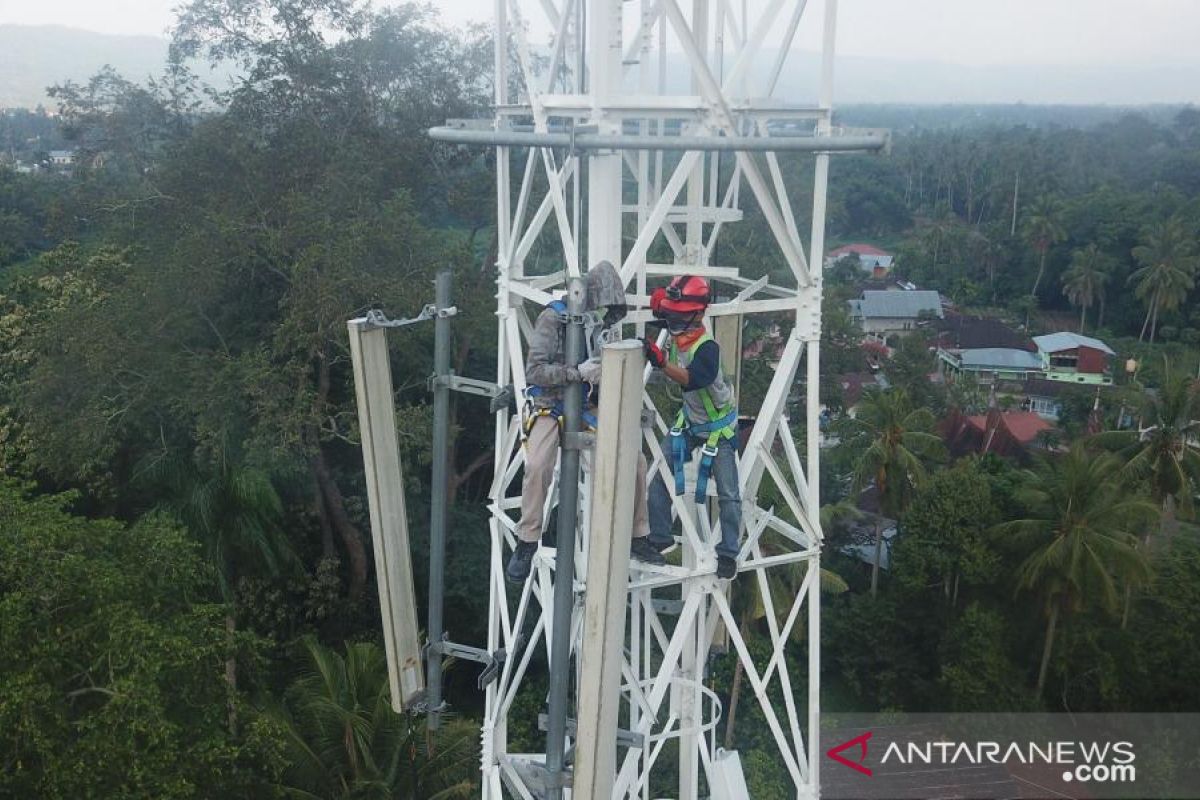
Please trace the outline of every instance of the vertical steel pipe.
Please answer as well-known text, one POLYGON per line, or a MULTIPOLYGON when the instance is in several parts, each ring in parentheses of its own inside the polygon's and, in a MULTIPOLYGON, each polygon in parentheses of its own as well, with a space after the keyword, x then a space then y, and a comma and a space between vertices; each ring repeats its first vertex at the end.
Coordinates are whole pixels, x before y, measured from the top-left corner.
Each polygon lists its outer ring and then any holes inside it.
POLYGON ((436 277, 435 304, 439 313, 435 321, 434 348, 433 426, 429 571, 428 640, 432 646, 427 649, 428 730, 435 730, 439 727, 442 698, 441 693, 443 622, 445 557, 449 496, 449 387, 444 381, 450 377, 450 318, 442 313, 451 306, 452 273, 443 269, 436 277))
MULTIPOLYGON (((574 555, 578 512, 580 456, 578 445, 583 401, 582 384, 576 381, 568 384, 565 390, 560 467, 552 630, 549 686, 546 767, 549 777, 547 800, 561 800, 570 677, 570 660, 572 617, 574 602, 574 555)), ((585 285, 582 278, 572 278, 568 285, 568 319, 565 337, 565 364, 576 367, 581 361, 584 343, 582 314, 584 309, 585 285)))

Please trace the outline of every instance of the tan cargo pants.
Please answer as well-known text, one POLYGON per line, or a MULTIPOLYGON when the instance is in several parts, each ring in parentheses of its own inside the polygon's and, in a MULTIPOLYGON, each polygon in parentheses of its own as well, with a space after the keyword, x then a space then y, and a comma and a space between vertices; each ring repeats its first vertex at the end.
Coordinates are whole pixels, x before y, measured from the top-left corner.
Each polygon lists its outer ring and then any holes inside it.
MULTIPOLYGON (((537 542, 541 537, 546 500, 551 485, 560 443, 560 429, 557 421, 552 415, 544 415, 536 418, 525 443, 525 467, 522 491, 521 518, 517 526, 518 537, 524 542, 537 542)), ((633 537, 643 537, 649 534, 647 507, 647 463, 643 453, 639 453, 635 490, 633 537)), ((584 459, 590 455, 585 450, 584 459)))

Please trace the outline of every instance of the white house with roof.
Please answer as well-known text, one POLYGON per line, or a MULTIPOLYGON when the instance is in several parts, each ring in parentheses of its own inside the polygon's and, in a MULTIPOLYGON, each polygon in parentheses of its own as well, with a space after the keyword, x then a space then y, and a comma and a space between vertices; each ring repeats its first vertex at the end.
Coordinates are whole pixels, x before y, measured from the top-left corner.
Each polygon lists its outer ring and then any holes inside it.
POLYGON ((864 333, 878 335, 901 333, 915 329, 919 320, 944 317, 940 293, 932 290, 898 291, 880 290, 865 290, 860 298, 848 301, 851 318, 858 322, 864 333))
POLYGON ((76 154, 74 150, 51 150, 49 153, 49 159, 52 166, 60 167, 73 166, 76 160, 76 154))
POLYGON ((858 256, 861 270, 877 276, 884 276, 891 268, 894 260, 893 255, 883 250, 868 244, 848 244, 834 249, 827 254, 824 260, 824 266, 827 270, 832 267, 841 259, 848 256, 858 256))

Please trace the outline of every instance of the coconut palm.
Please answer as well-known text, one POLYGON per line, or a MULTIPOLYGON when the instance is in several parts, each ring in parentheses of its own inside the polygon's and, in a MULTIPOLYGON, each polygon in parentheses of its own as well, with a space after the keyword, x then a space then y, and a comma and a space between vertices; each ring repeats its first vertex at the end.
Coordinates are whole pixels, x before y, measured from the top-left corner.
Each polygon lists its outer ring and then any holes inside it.
POLYGON ((1087 310, 1095 303, 1103 300, 1105 287, 1110 273, 1110 261, 1094 243, 1081 250, 1077 250, 1073 252, 1070 266, 1062 278, 1064 294, 1071 303, 1081 308, 1080 333, 1084 333, 1087 310))
POLYGON ((1143 243, 1133 248, 1132 253, 1141 267, 1130 275, 1129 283, 1135 287, 1135 295, 1147 305, 1147 314, 1138 340, 1143 340, 1149 327, 1150 341, 1154 341, 1160 311, 1170 311, 1179 307, 1195 284, 1200 262, 1194 239, 1190 236, 1181 218, 1173 217, 1148 229, 1143 236, 1143 243))
MULTIPOLYGON (((914 492, 926 478, 926 462, 940 458, 942 453, 942 441, 931 431, 935 421, 931 412, 925 407, 914 408, 906 392, 900 388, 866 393, 855 419, 848 421, 850 446, 862 448, 855 465, 853 489, 856 494, 872 485, 878 492, 880 511, 883 516, 898 519, 911 500, 914 492)), ((882 553, 882 524, 877 521, 875 533, 875 558, 872 566, 871 595, 877 594, 879 566, 882 553)))
POLYGON ((437 732, 437 747, 426 750, 424 719, 392 711, 385 655, 375 643, 347 644, 344 656, 309 637, 301 641, 307 665, 301 676, 285 692, 282 705, 272 711, 285 733, 288 750, 282 788, 290 797, 310 799, 375 798, 382 800, 447 800, 477 796, 478 728, 462 720, 446 719, 437 732))
POLYGON ((1030 293, 1031 298, 1036 296, 1044 275, 1046 258, 1049 248, 1066 237, 1066 233, 1060 221, 1061 213, 1061 204, 1056 199, 1045 195, 1038 198, 1029 210, 1029 216, 1026 222, 1025 230, 1026 238, 1039 257, 1039 267, 1035 281, 1030 293))
POLYGON ((1137 481, 1146 483, 1153 499, 1163 511, 1163 527, 1171 525, 1177 509, 1189 518, 1195 511, 1194 496, 1200 489, 1200 382, 1171 374, 1168 369, 1166 381, 1155 393, 1146 393, 1141 416, 1142 423, 1137 430, 1103 432, 1092 438, 1095 443, 1118 452, 1124 463, 1124 473, 1137 481))
POLYGON ((1115 611, 1118 596, 1117 587, 1148 580, 1149 570, 1145 559, 1137 547, 1136 533, 1153 523, 1157 511, 1152 502, 1132 492, 1121 478, 1121 462, 1105 452, 1093 455, 1078 444, 1058 460, 1041 462, 1028 483, 1017 495, 1027 513, 1024 518, 1000 524, 992 531, 1024 557, 1016 572, 1016 593, 1031 592, 1040 598, 1048 621, 1036 686, 1040 693, 1044 688, 1059 618, 1093 606, 1115 611))

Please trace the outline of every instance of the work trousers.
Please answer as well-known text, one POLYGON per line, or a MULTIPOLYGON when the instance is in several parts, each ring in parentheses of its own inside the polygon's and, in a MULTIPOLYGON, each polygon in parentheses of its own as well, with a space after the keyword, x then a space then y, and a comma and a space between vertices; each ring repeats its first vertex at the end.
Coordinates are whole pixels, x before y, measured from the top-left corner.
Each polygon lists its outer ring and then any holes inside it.
MULTIPOLYGON (((560 444, 560 426, 553 415, 543 415, 536 418, 525 443, 525 469, 522 490, 521 517, 516 529, 520 540, 528 542, 539 542, 543 528, 546 500, 551 486, 560 444)), ((636 478, 633 527, 633 537, 643 537, 649 534, 646 482, 647 463, 643 454, 639 452, 636 478)))
MULTIPOLYGON (((710 477, 716 483, 721 535, 721 542, 714 547, 717 554, 736 558, 738 554, 741 519, 741 506, 736 454, 735 439, 722 437, 718 443, 710 477)), ((660 474, 657 471, 651 482, 648 506, 651 530, 651 542, 656 544, 668 542, 671 538, 672 521, 672 506, 671 495, 660 474)), ((672 436, 668 434, 660 443, 667 461, 668 472, 672 471, 672 436)), ((703 440, 693 437, 687 437, 688 448, 693 451, 704 444, 703 440)), ((685 498, 686 502, 695 502, 695 496, 690 492, 685 498)), ((692 457, 698 458, 699 454, 693 452, 692 457)))

